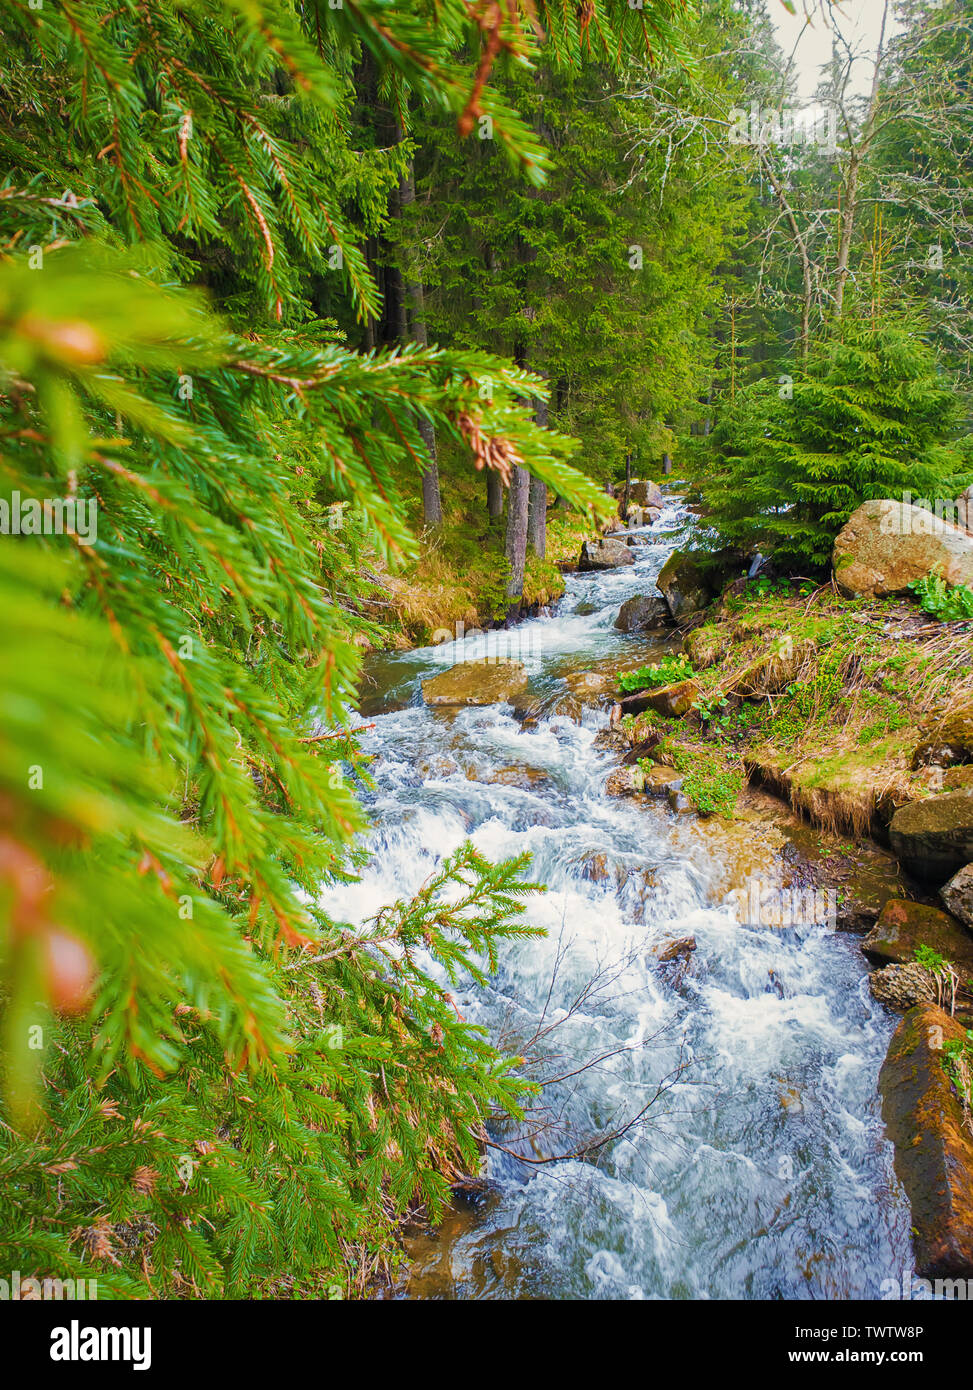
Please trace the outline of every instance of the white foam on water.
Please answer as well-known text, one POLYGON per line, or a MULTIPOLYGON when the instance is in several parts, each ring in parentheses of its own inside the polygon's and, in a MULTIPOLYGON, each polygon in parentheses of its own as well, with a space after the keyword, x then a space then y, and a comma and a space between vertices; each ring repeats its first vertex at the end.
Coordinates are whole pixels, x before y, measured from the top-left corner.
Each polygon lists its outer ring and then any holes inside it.
MULTIPOLYGON (((602 785, 613 758, 592 746, 605 717, 592 712, 581 725, 556 717, 525 729, 503 705, 444 714, 417 704, 376 717, 362 744, 373 755, 371 858, 357 883, 324 889, 320 904, 335 919, 359 925, 387 903, 413 894, 467 837, 491 860, 531 852, 533 876, 550 890, 529 902, 529 921, 546 929, 546 938, 508 943, 487 989, 466 980, 455 993, 466 1018, 529 1037, 541 1016, 560 1023, 550 1037, 549 1075, 588 1069, 544 1095, 565 1125, 539 1142, 541 1156, 562 1152, 623 1125, 653 1098, 662 1079, 687 1064, 640 1124, 589 1156, 530 1167, 495 1149, 489 1157, 492 1197, 449 1248, 450 1270, 458 1296, 595 1298, 878 1297, 882 1280, 911 1267, 909 1215, 883 1134, 875 1083, 892 1024, 868 996, 858 944, 821 928, 742 927, 727 902, 711 901, 720 866, 664 807, 605 798, 602 785), (689 965, 660 968, 654 952, 664 943, 690 935, 697 943, 689 965), (520 787, 488 779, 510 765, 536 769, 545 779, 520 787)), ((683 512, 672 506, 626 570, 569 578, 558 616, 536 620, 538 651, 525 662, 534 677, 562 653, 624 651, 625 639, 613 627, 618 605, 631 595, 651 591, 683 512), (597 605, 593 615, 574 614, 578 603, 597 605)), ((455 661, 457 643, 407 654, 419 678, 455 661)), ((513 1131, 502 1125, 495 1138, 509 1148, 513 1131)))

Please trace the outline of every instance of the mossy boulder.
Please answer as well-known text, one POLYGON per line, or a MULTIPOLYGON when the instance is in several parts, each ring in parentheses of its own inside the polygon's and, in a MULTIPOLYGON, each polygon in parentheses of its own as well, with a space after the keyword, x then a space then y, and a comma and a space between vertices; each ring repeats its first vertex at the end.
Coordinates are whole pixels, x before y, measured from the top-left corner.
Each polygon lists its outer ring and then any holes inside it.
POLYGON ((973 932, 973 862, 959 870, 940 890, 940 897, 949 912, 973 932))
POLYGON ((889 838, 892 849, 907 871, 922 879, 940 884, 973 859, 973 796, 961 791, 916 801, 899 809, 892 818, 889 827, 889 838))
POLYGON ((647 595, 631 597, 622 604, 615 622, 615 628, 626 633, 662 628, 672 622, 668 606, 664 598, 647 595))
POLYGON ((946 767, 973 763, 973 701, 952 711, 924 734, 913 755, 913 767, 933 766, 946 767))
POLYGON ((678 622, 707 607, 713 599, 713 591, 705 569, 699 558, 687 552, 677 550, 669 557, 658 577, 657 584, 665 598, 673 619, 678 622))
POLYGON ((880 1073, 879 1084, 887 1133, 895 1148, 895 1168, 911 1203, 914 1252, 917 1272, 925 1278, 973 1276, 973 1141, 963 1123, 963 1110, 943 1066, 943 1043, 964 1038, 964 1028, 935 1004, 926 1003, 909 1010, 895 1032, 880 1073))
POLYGON ((953 585, 973 585, 973 538, 965 531, 935 516, 929 511, 889 499, 865 501, 851 516, 836 538, 832 555, 836 584, 848 596, 886 597, 907 592, 911 583, 936 573, 953 585))
POLYGON ((528 677, 523 663, 509 660, 487 660, 461 663, 421 682, 423 697, 428 706, 480 706, 511 701, 527 689, 528 677))
POLYGON ((701 693, 695 681, 688 679, 658 689, 641 692, 646 701, 646 708, 650 708, 666 717, 673 718, 680 718, 687 714, 701 693))
POLYGON ((658 484, 650 480, 636 480, 631 485, 629 492, 629 498, 630 502, 640 506, 656 509, 661 511, 665 504, 665 498, 658 484))
POLYGON ((950 767, 944 773, 942 779, 942 788, 944 792, 960 791, 973 794, 973 764, 950 767))
POLYGON ((635 558, 632 550, 621 541, 608 538, 601 538, 594 540, 586 540, 582 546, 578 564, 579 571, 590 572, 602 571, 634 564, 635 558))
POLYGON ((861 941, 862 950, 871 958, 882 963, 908 964, 914 962, 916 949, 921 946, 928 946, 956 965, 961 974, 973 973, 973 938, 951 916, 935 907, 903 899, 891 899, 884 906, 875 925, 861 941))

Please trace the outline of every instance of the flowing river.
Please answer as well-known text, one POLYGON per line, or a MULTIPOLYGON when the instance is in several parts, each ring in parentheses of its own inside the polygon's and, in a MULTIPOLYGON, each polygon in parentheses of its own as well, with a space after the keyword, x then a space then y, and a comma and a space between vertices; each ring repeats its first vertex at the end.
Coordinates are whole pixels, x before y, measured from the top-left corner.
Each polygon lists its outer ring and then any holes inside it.
POLYGON ((459 1010, 515 1052, 537 1033, 532 1075, 547 1082, 540 1112, 527 1127, 496 1126, 482 1185, 457 1199, 439 1230, 415 1233, 400 1296, 412 1298, 879 1298, 882 1281, 912 1271, 908 1203, 894 1175, 875 1085, 894 1022, 870 996, 858 940, 821 922, 786 928, 740 924, 730 894, 756 874, 782 882, 787 835, 765 811, 733 823, 675 814, 665 802, 605 797, 604 782, 619 756, 595 744, 607 713, 566 706, 566 674, 640 664, 660 643, 623 635, 613 627, 620 603, 634 594, 650 592, 685 517, 675 499, 638 545, 635 566, 592 576, 570 575, 556 616, 533 619, 509 634, 532 679, 533 718, 504 704, 446 712, 424 706, 418 681, 460 660, 484 654, 483 638, 369 658, 362 710, 374 725, 362 745, 375 758, 370 861, 358 883, 327 890, 322 905, 338 920, 363 922, 383 904, 418 890, 441 858, 469 838, 491 859, 531 851, 533 876, 549 890, 529 903, 530 921, 547 929, 546 938, 508 944, 489 987, 454 991, 459 1010), (691 937, 696 946, 663 965, 659 952, 691 937), (576 1157, 536 1162, 577 1150, 610 1132, 617 1137, 576 1157))

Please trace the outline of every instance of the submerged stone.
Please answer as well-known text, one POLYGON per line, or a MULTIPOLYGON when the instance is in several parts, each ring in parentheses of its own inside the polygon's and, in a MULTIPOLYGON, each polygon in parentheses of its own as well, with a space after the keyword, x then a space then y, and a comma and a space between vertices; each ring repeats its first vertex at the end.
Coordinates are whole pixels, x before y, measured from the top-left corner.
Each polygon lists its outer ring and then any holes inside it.
POLYGON ((432 706, 478 706, 506 702, 525 691, 528 684, 528 677, 522 662, 503 660, 486 660, 460 663, 445 671, 422 682, 422 691, 426 704, 432 706))

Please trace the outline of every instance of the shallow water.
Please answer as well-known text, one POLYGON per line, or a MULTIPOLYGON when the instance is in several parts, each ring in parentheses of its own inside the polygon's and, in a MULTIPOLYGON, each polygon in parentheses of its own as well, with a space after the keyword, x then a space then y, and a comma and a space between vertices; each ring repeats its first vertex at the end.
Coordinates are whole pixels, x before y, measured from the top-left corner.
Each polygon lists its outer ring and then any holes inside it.
MULTIPOLYGON (((493 859, 531 851, 533 876, 550 890, 530 904, 530 918, 548 937, 506 946, 490 987, 456 991, 458 1006, 514 1052, 543 1025, 556 1023, 539 1046, 534 1077, 575 1076, 545 1088, 542 1132, 496 1128, 493 1140, 534 1159, 564 1153, 626 1124, 656 1096, 643 1121, 585 1158, 528 1165, 512 1154, 489 1150, 484 1192, 459 1197, 439 1231, 412 1233, 412 1269, 400 1292, 413 1298, 879 1298, 882 1280, 912 1269, 908 1210, 883 1133, 875 1084, 893 1022, 870 997, 859 942, 820 923, 787 929, 740 925, 727 894, 753 873, 781 881, 780 838, 767 825, 731 826, 673 815, 665 804, 607 799, 601 789, 616 757, 593 746, 606 714, 586 709, 581 723, 551 712, 526 723, 507 706, 434 713, 422 704, 418 680, 463 658, 491 653, 481 638, 372 659, 363 707, 375 724, 362 743, 375 758, 370 862, 359 883, 327 890, 322 904, 338 919, 360 923, 386 902, 413 892, 466 837, 493 859), (689 961, 662 967, 653 952, 688 936, 697 943, 689 961)), ((557 616, 533 620, 509 634, 541 700, 564 690, 563 674, 626 656, 639 665, 653 644, 619 634, 612 624, 623 599, 651 591, 684 516, 673 503, 636 551, 636 566, 598 576, 571 575, 557 616)))

